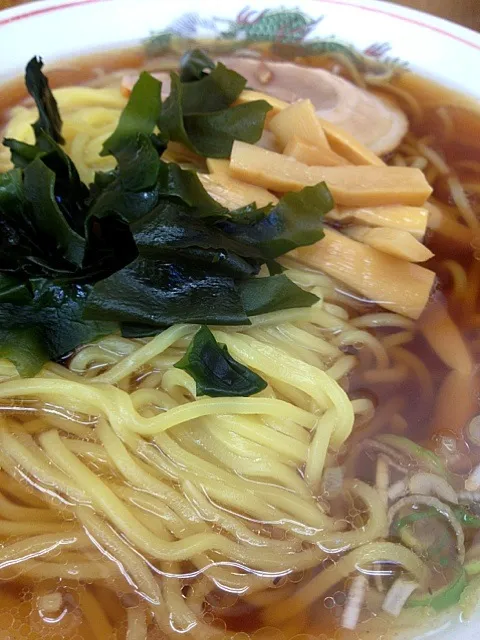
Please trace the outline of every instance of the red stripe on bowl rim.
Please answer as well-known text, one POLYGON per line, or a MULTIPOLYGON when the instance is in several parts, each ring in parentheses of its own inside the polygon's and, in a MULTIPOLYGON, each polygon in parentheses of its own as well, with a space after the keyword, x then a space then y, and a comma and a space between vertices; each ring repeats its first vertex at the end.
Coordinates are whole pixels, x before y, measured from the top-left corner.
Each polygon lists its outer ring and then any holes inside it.
POLYGON ((16 22, 33 17, 67 9, 69 8, 92 4, 97 4, 110 1, 111 0, 76 0, 76 1, 37 9, 33 9, 30 3, 28 5, 28 10, 23 13, 2 19, 0 19, 0 27, 16 22))
MULTIPOLYGON (((325 4, 330 4, 354 8, 375 14, 382 15, 435 32, 439 34, 459 42, 480 51, 480 45, 450 32, 437 26, 426 23, 412 17, 405 16, 379 8, 365 6, 342 0, 319 0, 325 4)), ((68 3, 35 9, 31 8, 31 4, 26 12, 6 18, 0 19, 0 27, 29 18, 70 8, 93 4, 98 4, 113 1, 111 0, 78 0, 68 3)), ((464 27, 459 27, 466 30, 464 27)))
MULTIPOLYGON (((448 37, 468 46, 470 46, 480 51, 480 45, 443 29, 437 26, 423 22, 412 17, 405 16, 385 10, 385 9, 364 6, 342 0, 320 0, 326 4, 331 4, 349 7, 356 8, 369 12, 385 16, 433 31, 442 35, 448 37)), ((452 23, 453 24, 467 31, 472 31, 466 27, 452 23)), ((447 23, 447 20, 437 17, 447 23)), ((415 10, 418 13, 422 13, 417 10, 415 10)), ((435 18, 437 16, 431 16, 435 18)))

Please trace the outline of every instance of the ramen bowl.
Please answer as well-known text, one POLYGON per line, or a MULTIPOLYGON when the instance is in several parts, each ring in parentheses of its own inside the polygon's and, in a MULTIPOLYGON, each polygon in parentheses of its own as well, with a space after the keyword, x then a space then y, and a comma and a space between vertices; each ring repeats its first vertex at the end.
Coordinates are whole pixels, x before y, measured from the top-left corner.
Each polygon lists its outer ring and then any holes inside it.
MULTIPOLYGON (((54 264, 56 278, 37 238, 20 253, 29 224, 16 235, 5 223, 5 256, 29 263, 24 275, 35 313, 29 324, 48 332, 53 322, 43 288, 48 280, 57 310, 66 300, 61 278, 71 278, 79 299, 88 298, 96 332, 47 341, 48 358, 27 341, 19 359, 0 325, 0 408, 7 417, 0 430, 2 513, 0 572, 26 561, 28 615, 21 614, 22 578, 8 574, 6 601, 0 601, 0 638, 47 638, 58 623, 59 637, 112 638, 145 639, 166 606, 170 614, 148 638, 176 637, 275 640, 428 638, 474 640, 480 618, 473 605, 480 592, 476 503, 480 494, 478 255, 480 195, 480 75, 480 35, 438 18, 382 2, 362 0, 245 1, 160 3, 156 0, 43 0, 0 12, 0 124, 9 142, 29 206, 38 206, 36 186, 58 167, 48 157, 66 162, 55 144, 63 141, 36 56, 42 57, 62 114, 66 147, 81 177, 67 163, 69 186, 48 203, 57 216, 53 228, 40 227, 40 238, 55 236, 51 253, 70 247, 54 264), (166 154, 157 199, 167 208, 183 200, 177 216, 188 226, 186 212, 196 211, 194 234, 208 234, 201 251, 217 248, 219 234, 230 243, 207 264, 237 257, 225 267, 247 279, 267 264, 276 286, 266 305, 251 293, 242 317, 230 298, 233 281, 210 298, 198 296, 161 324, 154 296, 143 305, 124 273, 131 263, 97 262, 98 244, 80 261, 71 246, 89 242, 113 207, 98 200, 83 227, 64 214, 73 199, 82 210, 122 177, 124 157, 116 145, 128 128, 112 135, 128 97, 139 108, 139 91, 172 109, 176 78, 167 76, 182 54, 200 47, 248 79, 225 106, 247 112, 255 101, 268 130, 265 139, 234 137, 223 118, 215 121, 224 138, 210 146, 199 114, 192 108, 180 132, 165 115, 151 126, 137 151, 142 161, 159 162, 154 150, 166 154), (277 228, 280 252, 263 229, 261 250, 226 210, 248 212, 251 226, 259 223, 245 191, 277 228), (201 349, 218 359, 230 376, 233 400, 219 381, 207 380, 201 349), (294 225, 284 209, 294 210, 322 250, 300 234, 282 235, 294 225), (29 60, 26 86, 47 115, 31 130, 37 114, 19 78, 29 60), (307 215, 318 208, 326 218, 325 238, 307 215), (367 134, 381 117, 392 124, 375 139, 367 134), (10 608, 23 635, 1 625, 10 608), (354 129, 348 100, 364 118, 354 129), (436 572, 435 586, 420 584, 427 571, 436 572), (320 82, 333 82, 323 98, 314 89, 320 82), (229 300, 231 316, 212 317, 229 300), (296 552, 304 565, 281 564, 296 552), (87 199, 83 187, 100 174, 87 199), (410 624, 394 624, 403 609, 410 624), (395 574, 402 561, 411 577, 395 574), (335 111, 338 94, 351 96, 335 111), (53 549, 64 557, 43 562, 53 549), (296 173, 284 172, 285 155, 296 173), (202 576, 216 571, 210 587, 202 576), (73 277, 65 263, 77 260, 73 277), (113 558, 120 577, 106 563, 113 558), (205 325, 193 336, 191 325, 205 325), (292 120, 283 116, 296 105, 292 120)), ((99 239, 115 235, 114 259, 133 250, 132 262, 151 259, 156 249, 146 229, 127 217, 150 176, 137 176, 129 162, 129 204, 99 239)), ((176 263, 175 284, 191 258, 205 268, 197 245, 170 250, 164 270, 176 263)), ((199 53, 184 60, 184 77, 199 83, 211 79, 213 65, 199 53)), ((0 173, 11 169, 9 153, 0 150, 0 173)), ((213 97, 206 92, 191 99, 199 110, 213 97)), ((135 282, 139 288, 156 275, 144 270, 135 282)), ((17 299, 19 328, 26 329, 23 308, 17 299)), ((18 278, 18 261, 1 272, 18 278)))

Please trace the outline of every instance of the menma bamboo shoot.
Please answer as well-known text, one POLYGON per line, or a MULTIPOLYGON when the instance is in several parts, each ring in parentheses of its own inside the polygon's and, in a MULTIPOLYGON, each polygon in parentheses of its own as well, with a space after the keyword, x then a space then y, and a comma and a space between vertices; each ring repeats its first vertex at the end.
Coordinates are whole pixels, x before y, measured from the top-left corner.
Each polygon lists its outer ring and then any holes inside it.
POLYGON ((383 227, 398 230, 406 231, 412 234, 417 240, 422 241, 426 232, 429 215, 428 209, 424 207, 416 207, 401 205, 390 205, 386 206, 355 208, 336 208, 327 214, 327 218, 341 224, 358 224, 373 227, 383 227))
POLYGON ((303 140, 297 136, 292 136, 283 151, 284 155, 290 156, 303 163, 310 166, 344 166, 350 164, 348 161, 334 152, 328 147, 315 147, 303 140))
POLYGON ((206 162, 209 173, 217 175, 221 174, 229 176, 229 167, 230 163, 228 159, 207 158, 206 162))
POLYGON ((388 254, 410 262, 420 263, 426 261, 433 257, 433 253, 407 231, 391 229, 382 227, 378 228, 373 228, 365 226, 355 225, 342 230, 352 239, 357 240, 388 254))
POLYGON ((295 136, 306 141, 314 147, 329 149, 329 145, 324 131, 316 115, 314 107, 310 100, 301 100, 290 105, 276 115, 269 121, 268 128, 275 136, 281 148, 284 149, 290 140, 295 136))
POLYGON ((383 253, 367 245, 362 244, 330 229, 325 229, 325 237, 314 245, 297 249, 289 254, 295 259, 308 266, 322 271, 342 282, 366 298, 389 310, 414 319, 418 318, 427 304, 435 277, 435 273, 422 267, 383 253))
POLYGON ((203 174, 199 173, 198 176, 204 187, 211 197, 228 209, 233 210, 254 203, 260 208, 278 202, 278 198, 265 189, 249 184, 242 182, 224 174, 203 174))
POLYGON ((300 190, 306 186, 312 186, 325 181, 337 205, 358 207, 397 204, 421 206, 431 194, 432 190, 423 173, 418 169, 407 167, 347 166, 337 167, 310 167, 292 158, 239 141, 235 141, 232 151, 230 167, 230 172, 233 177, 274 191, 286 192, 300 190))

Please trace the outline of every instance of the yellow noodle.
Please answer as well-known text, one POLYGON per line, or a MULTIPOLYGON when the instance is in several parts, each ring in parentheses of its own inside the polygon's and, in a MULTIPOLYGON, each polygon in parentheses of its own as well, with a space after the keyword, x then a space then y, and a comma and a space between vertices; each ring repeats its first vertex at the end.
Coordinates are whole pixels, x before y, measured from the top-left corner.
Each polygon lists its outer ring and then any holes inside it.
POLYGON ((419 382, 425 397, 429 401, 433 400, 434 390, 431 374, 427 367, 420 358, 402 347, 391 347, 390 352, 393 358, 406 366, 413 371, 419 382))
POLYGON ((0 485, 3 492, 8 494, 15 498, 16 501, 30 507, 44 509, 46 505, 44 501, 40 498, 38 493, 34 494, 31 488, 25 483, 15 479, 18 476, 12 477, 4 473, 7 469, 3 459, 2 461, 0 457, 0 462, 4 470, 0 474, 0 485))
MULTIPOLYGON (((91 182, 96 169, 113 169, 115 162, 111 157, 101 158, 99 154, 103 141, 115 128, 120 114, 126 102, 118 88, 64 87, 53 91, 58 102, 64 124, 62 132, 66 140, 65 149, 74 161, 83 181, 87 183, 91 182)), ((33 133, 31 125, 37 118, 36 108, 17 107, 12 110, 10 120, 5 131, 5 136, 29 143, 33 143, 33 133)), ((9 167, 8 152, 4 147, 0 147, 0 164, 9 167)))
POLYGON ((266 590, 258 593, 250 593, 245 595, 244 599, 251 604, 257 607, 264 607, 275 603, 279 604, 279 601, 287 602, 288 600, 293 594, 297 587, 295 584, 286 584, 285 586, 266 590))
POLYGON ((354 447, 356 443, 367 438, 373 437, 392 421, 392 416, 404 409, 405 401, 401 395, 393 395, 380 406, 377 409, 374 415, 369 422, 367 426, 365 426, 358 432, 353 434, 351 446, 354 447))
POLYGON ((71 549, 81 549, 88 545, 88 540, 83 532, 75 531, 62 534, 42 534, 30 537, 20 541, 8 545, 4 545, 0 550, 0 570, 12 565, 20 563, 25 559, 30 559, 39 558, 43 556, 60 550, 63 546, 67 546, 71 549))
POLYGON ((378 80, 373 77, 369 77, 368 85, 378 87, 390 94, 394 95, 402 104, 406 109, 408 113, 416 123, 421 120, 423 111, 419 103, 411 93, 396 86, 391 84, 385 84, 382 80, 378 80))
POLYGON ((321 356, 329 359, 338 357, 341 355, 341 351, 336 347, 323 338, 312 335, 312 333, 304 330, 290 323, 286 323, 278 326, 278 332, 296 344, 300 344, 309 349, 316 352, 321 356))
POLYGON ((182 370, 176 369, 170 369, 164 373, 162 380, 162 386, 168 394, 180 403, 186 401, 184 400, 195 398, 196 394, 196 384, 192 377, 189 374, 182 370))
POLYGON ((353 325, 359 328, 370 328, 389 327, 402 328, 408 330, 414 329, 415 324, 411 319, 392 313, 377 313, 373 314, 365 314, 358 318, 352 320, 353 325))
POLYGON ((279 351, 257 341, 236 335, 231 335, 221 332, 216 332, 221 342, 225 343, 234 357, 260 371, 269 371, 273 378, 277 378, 308 393, 321 407, 325 407, 326 401, 330 403, 336 407, 338 415, 334 431, 330 442, 331 446, 340 446, 350 434, 353 424, 353 410, 346 394, 328 375, 302 362, 291 358, 279 351), (270 363, 275 362, 275 367, 271 369, 270 363))
POLYGON ((406 161, 402 155, 398 153, 397 152, 393 158, 392 163, 395 166, 407 166, 407 162, 406 161))
POLYGON ((422 584, 426 584, 429 576, 429 571, 426 565, 412 552, 401 545, 388 542, 372 542, 350 552, 337 561, 334 565, 322 571, 306 585, 299 589, 290 600, 288 609, 277 608, 269 610, 268 621, 274 624, 280 623, 287 619, 297 615, 318 599, 333 586, 364 565, 370 564, 374 562, 385 561, 393 562, 403 567, 417 580, 422 584))
MULTIPOLYGON (((195 567, 215 583, 223 586, 228 590, 243 592, 247 590, 257 590, 262 587, 264 580, 250 573, 233 575, 229 570, 215 564, 206 554, 199 554, 192 557, 191 561, 195 567)), ((187 522, 175 518, 174 514, 170 513, 170 517, 167 520, 165 517, 168 510, 165 506, 160 504, 158 500, 131 490, 123 488, 119 489, 118 493, 124 497, 130 499, 133 504, 138 505, 139 509, 145 509, 146 513, 143 515, 155 515, 163 518, 166 526, 174 536, 180 539, 191 534, 193 532, 198 531, 198 526, 194 529, 190 528, 187 522)), ((154 531, 158 531, 158 519, 157 524, 154 531)), ((148 522, 153 524, 153 519, 149 519, 148 522)), ((206 525, 203 525, 203 529, 206 529, 206 525)))
POLYGON ((262 429, 258 429, 258 423, 256 420, 238 416, 219 416, 211 423, 221 426, 242 436, 256 443, 264 446, 277 452, 287 460, 291 460, 301 465, 306 459, 308 446, 305 444, 282 433, 276 432, 266 427, 262 429))
MULTIPOLYGON (((351 80, 358 86, 365 89, 367 85, 365 80, 363 76, 348 56, 340 52, 332 51, 334 52, 329 52, 323 55, 335 61, 341 65, 342 69, 346 70, 349 75, 351 80)), ((322 55, 320 55, 318 59, 321 59, 322 55)))
MULTIPOLYGON (((27 506, 21 506, 12 502, 0 493, 0 517, 17 522, 29 522, 37 520, 44 522, 59 522, 60 519, 58 514, 46 508, 38 508, 27 506)), ((3 489, 3 483, 0 479, 0 485, 3 489)))
POLYGON ((352 400, 352 407, 354 411, 355 415, 362 414, 371 414, 374 410, 374 405, 371 400, 366 398, 352 400))
POLYGON ((16 578, 20 575, 28 576, 36 581, 55 579, 83 582, 98 582, 107 581, 115 585, 113 581, 118 579, 119 573, 116 568, 112 565, 100 562, 37 562, 23 559, 15 567, 15 573, 6 568, 6 575, 16 578))
POLYGON ((287 541, 275 540, 257 535, 246 527, 241 521, 225 512, 215 507, 209 499, 191 482, 187 481, 182 485, 186 495, 188 495, 206 521, 214 522, 233 535, 239 540, 260 546, 272 546, 280 553, 291 553, 299 550, 299 540, 296 543, 287 541))
POLYGON ((183 518, 161 500, 137 490, 121 485, 112 485, 112 488, 119 497, 135 506, 156 517, 156 522, 164 527, 177 538, 181 538, 194 533, 207 530, 207 526, 202 521, 198 514, 192 519, 183 518))
POLYGON ((461 300, 465 295, 467 290, 468 284, 468 280, 467 275, 464 268, 457 262, 453 260, 447 260, 442 262, 442 266, 446 268, 450 274, 452 278, 453 282, 453 290, 452 295, 461 300))
POLYGON ((331 315, 347 322, 349 318, 349 315, 347 310, 343 308, 333 304, 326 302, 325 301, 323 307, 325 311, 331 315))
POLYGON ((305 346, 296 343, 282 334, 277 327, 269 327, 265 328, 259 328, 251 330, 247 334, 261 342, 272 345, 274 347, 280 348, 289 355, 305 362, 312 366, 322 369, 325 369, 325 364, 321 357, 316 353, 310 350, 305 346))
POLYGON ((253 567, 258 566, 266 568, 274 566, 279 562, 274 553, 270 554, 266 548, 261 551, 253 548, 242 548, 220 535, 210 534, 196 534, 187 539, 175 541, 170 543, 160 540, 133 518, 128 508, 120 501, 109 487, 76 458, 63 444, 57 432, 52 431, 41 435, 40 439, 43 447, 54 462, 66 471, 83 486, 95 506, 107 515, 110 521, 114 523, 126 536, 134 544, 141 550, 161 560, 178 561, 187 559, 193 555, 211 549, 226 553, 227 556, 253 567))
POLYGON ((443 130, 442 134, 444 139, 451 140, 455 132, 455 126, 453 120, 448 111, 448 107, 442 106, 436 109, 436 113, 442 121, 443 126, 443 130))
POLYGON ((343 347, 351 345, 355 346, 358 345, 367 347, 371 350, 376 359, 378 368, 383 369, 387 368, 389 364, 389 358, 381 342, 366 331, 352 329, 350 330, 343 331, 338 338, 334 341, 338 346, 343 347))
POLYGON ((94 368, 94 365, 100 365, 103 369, 105 365, 114 364, 119 361, 119 356, 110 353, 98 345, 91 345, 91 346, 83 349, 73 358, 70 365, 70 369, 75 372, 84 373, 90 368, 94 368))
POLYGON ((338 382, 344 379, 355 368, 358 363, 356 356, 343 356, 333 365, 325 373, 333 380, 338 382))
MULTIPOLYGON (((40 414, 42 416, 28 423, 33 429, 34 432, 39 432, 47 428, 52 427, 58 428, 67 433, 78 437, 87 440, 91 439, 93 435, 93 431, 91 427, 81 423, 73 419, 69 419, 52 412, 45 411, 40 414)), ((10 430, 14 430, 11 425, 9 425, 10 430)))
MULTIPOLYGON (((262 419, 262 424, 264 424, 276 431, 290 436, 308 445, 310 438, 309 431, 298 425, 292 421, 273 418, 267 416, 262 419)), ((278 388, 278 381, 277 383, 277 390, 278 388)))
POLYGON ((168 617, 168 628, 175 633, 184 634, 189 632, 197 634, 199 637, 207 639, 214 638, 228 638, 234 635, 227 632, 220 635, 216 629, 201 622, 199 617, 188 607, 181 591, 181 585, 177 579, 167 579, 163 581, 163 586, 162 590, 166 606, 168 607, 170 614, 168 617))
MULTIPOLYGON (((256 484, 249 487, 243 483, 236 480, 235 474, 229 473, 215 465, 196 456, 182 448, 167 435, 163 434, 157 441, 160 447, 173 459, 183 460, 188 469, 187 478, 189 474, 200 477, 202 483, 209 493, 215 492, 216 499, 220 502, 224 499, 232 505, 237 501, 242 505, 242 509, 249 513, 251 509, 256 510, 259 518, 261 519, 260 513, 265 509, 264 513, 272 514, 272 507, 278 507, 278 514, 273 510, 273 519, 282 519, 284 516, 283 509, 297 517, 299 522, 304 522, 321 529, 332 527, 332 522, 322 512, 319 506, 315 504, 313 500, 304 500, 299 496, 295 497, 276 487, 256 484), (249 496, 250 491, 254 494, 249 496), (270 510, 267 505, 271 505, 270 510)), ((226 415, 223 419, 227 420, 226 415)))
MULTIPOLYGON (((152 435, 165 431, 178 424, 204 416, 230 413, 243 415, 256 414, 263 414, 292 419, 304 426, 311 427, 314 421, 313 417, 307 412, 282 401, 259 398, 207 398, 174 408, 167 412, 150 419, 142 418, 134 409, 129 394, 117 388, 99 384, 94 387, 64 380, 51 381, 37 378, 6 382, 0 386, 0 397, 23 396, 40 396, 55 400, 70 408, 82 406, 90 413, 104 414, 115 429, 127 428, 144 435, 152 435)), ((333 382, 325 375, 325 384, 331 389, 333 382)))
POLYGON ((396 346, 400 346, 410 343, 414 338, 414 333, 411 331, 399 331, 401 332, 394 333, 382 339, 382 343, 384 347, 387 351, 392 347, 396 346))
POLYGON ((462 185, 457 176, 449 176, 447 180, 454 202, 467 225, 472 229, 478 229, 479 225, 479 222, 462 185))
POLYGON ((130 580, 135 588, 141 593, 150 604, 157 605, 161 604, 161 597, 157 582, 141 557, 128 546, 107 524, 103 522, 88 509, 82 507, 77 509, 76 513, 79 520, 83 525, 88 533, 104 551, 107 555, 117 566, 122 574, 130 580))
POLYGON ((268 447, 258 447, 254 459, 244 459, 242 449, 232 446, 232 435, 234 443, 244 440, 241 436, 236 438, 235 432, 230 432, 227 438, 222 439, 223 429, 213 429, 206 425, 204 429, 195 429, 188 433, 183 432, 177 435, 177 441, 184 446, 193 445, 195 448, 199 446, 209 453, 210 458, 219 462, 236 473, 239 477, 269 479, 301 496, 309 497, 308 489, 297 471, 297 466, 293 464, 291 468, 284 463, 270 458, 268 447), (217 441, 215 436, 217 432, 220 436, 217 441))
POLYGON ((141 603, 136 606, 127 608, 127 625, 126 640, 145 640, 147 637, 147 617, 145 608, 141 603))
POLYGON ((163 352, 183 337, 190 335, 194 332, 195 327, 188 325, 176 325, 161 333, 149 342, 135 351, 129 356, 121 360, 118 364, 96 378, 95 382, 115 383, 134 371, 136 371, 156 356, 163 352))
POLYGON ((29 536, 52 533, 53 534, 61 532, 70 532, 72 529, 72 524, 67 522, 49 522, 29 521, 15 522, 7 520, 0 520, 0 536, 4 536, 8 537, 13 536, 29 536))
POLYGON ((59 497, 59 492, 80 501, 87 502, 86 494, 81 489, 71 482, 67 474, 62 472, 51 465, 38 447, 31 449, 7 432, 0 431, 0 441, 3 451, 9 456, 14 459, 16 463, 30 475, 44 485, 46 491, 52 493, 50 487, 53 487, 55 496, 59 497))
POLYGON ((439 153, 430 147, 421 142, 417 142, 417 147, 422 156, 428 160, 437 170, 440 175, 448 175, 452 172, 449 167, 439 153))
POLYGON ((398 365, 389 369, 376 369, 364 371, 362 376, 366 382, 373 384, 383 383, 386 384, 398 383, 404 380, 408 377, 408 367, 405 365, 398 365))
POLYGON ((105 421, 100 420, 97 429, 101 441, 106 452, 113 463, 127 479, 135 486, 151 494, 162 498, 186 519, 195 519, 195 513, 185 499, 173 489, 169 486, 144 470, 128 452, 126 448, 120 440, 105 421))
POLYGON ((435 183, 438 177, 438 171, 436 167, 430 164, 424 172, 426 178, 428 183, 431 185, 435 185, 435 183))
POLYGON ((313 492, 316 493, 320 485, 322 477, 329 443, 336 426, 336 413, 335 409, 328 409, 319 420, 317 423, 311 444, 309 448, 305 468, 305 480, 313 492))
POLYGON ((421 171, 425 171, 428 166, 428 161, 426 158, 422 157, 413 157, 415 158, 411 158, 410 165, 411 167, 420 169, 421 171))
POLYGON ((113 640, 114 636, 114 631, 105 613, 97 600, 87 587, 86 589, 79 591, 79 603, 83 615, 86 619, 93 633, 92 640, 113 640))
POLYGON ((79 455, 92 460, 97 464, 103 465, 108 467, 112 467, 112 463, 101 444, 90 443, 80 440, 65 439, 64 442, 68 449, 77 455, 79 455))

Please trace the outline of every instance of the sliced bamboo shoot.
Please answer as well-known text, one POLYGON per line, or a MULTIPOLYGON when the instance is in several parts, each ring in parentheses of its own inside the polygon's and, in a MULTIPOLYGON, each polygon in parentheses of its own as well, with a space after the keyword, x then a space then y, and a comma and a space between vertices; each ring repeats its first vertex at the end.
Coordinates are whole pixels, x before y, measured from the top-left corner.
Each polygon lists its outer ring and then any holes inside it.
POLYGON ((273 109, 267 113, 266 120, 267 124, 273 117, 284 109, 289 106, 289 103, 261 92, 250 90, 244 90, 237 99, 234 105, 243 104, 260 100, 264 100, 270 104, 273 109))
POLYGON ((457 326, 451 318, 446 308, 440 304, 435 304, 429 308, 422 319, 422 330, 424 335, 432 348, 442 361, 450 368, 464 375, 469 375, 473 369, 473 364, 472 357, 464 340, 457 326))
POLYGON ((292 136, 284 149, 284 155, 290 156, 303 163, 310 166, 344 166, 350 164, 347 160, 337 154, 330 149, 326 147, 319 148, 311 145, 297 136, 292 136))
POLYGON ((407 231, 384 228, 373 228, 365 226, 358 226, 354 225, 343 230, 351 238, 357 240, 388 254, 410 262, 423 262, 430 259, 434 254, 426 247, 409 233, 407 231))
POLYGON ((279 146, 278 142, 275 136, 270 130, 264 129, 261 136, 256 145, 269 150, 279 152, 284 148, 279 146))
POLYGON ((359 224, 374 227, 383 227, 406 231, 412 234, 417 240, 422 241, 426 232, 428 219, 428 212, 427 208, 398 205, 391 205, 366 208, 338 208, 333 210, 327 214, 327 218, 334 221, 347 224, 359 224))
POLYGON ((433 272, 422 267, 388 255, 368 246, 355 241, 333 230, 325 229, 325 237, 314 245, 298 249, 290 253, 292 257, 306 265, 320 270, 348 285, 352 289, 390 311, 402 314, 416 320, 424 309, 428 301, 435 277, 433 272))
POLYGON ((209 195, 226 208, 233 210, 254 203, 260 208, 278 202, 278 198, 263 188, 242 182, 224 174, 213 174, 213 175, 198 173, 199 178, 209 195))
POLYGON ((324 119, 317 116, 322 127, 325 132, 328 141, 332 150, 345 158, 355 165, 363 165, 386 166, 382 159, 360 142, 352 135, 340 127, 324 119))
POLYGON ((294 191, 325 181, 329 188, 337 204, 356 207, 395 204, 422 205, 433 191, 420 170, 408 167, 347 166, 337 167, 311 167, 299 162, 293 158, 238 141, 233 146, 230 167, 230 172, 233 177, 265 188, 283 192, 294 191))
POLYGON ((230 171, 229 169, 230 161, 226 159, 206 158, 206 163, 210 174, 220 175, 225 175, 229 176, 230 171))
POLYGON ((183 162, 187 163, 191 163, 200 167, 203 163, 203 158, 197 154, 181 143, 170 141, 167 147, 167 152, 172 159, 176 162, 179 163, 183 162))
POLYGON ((292 137, 296 136, 301 139, 316 147, 329 149, 329 145, 322 127, 316 115, 312 102, 309 100, 302 100, 288 106, 270 120, 268 124, 268 128, 276 137, 280 147, 284 149, 292 137))

